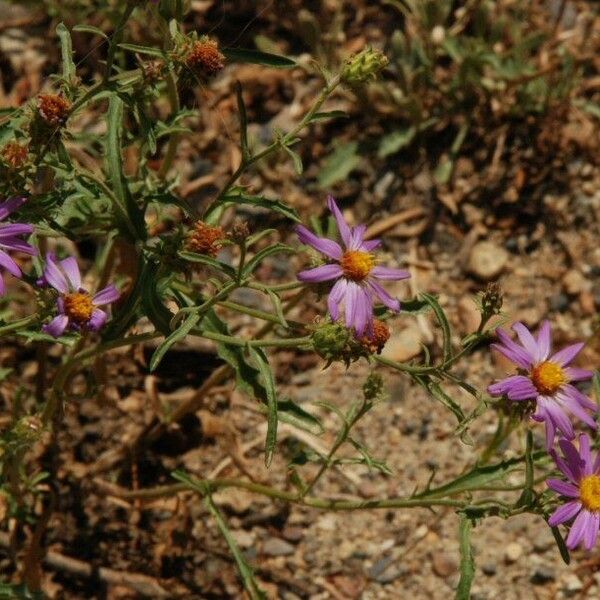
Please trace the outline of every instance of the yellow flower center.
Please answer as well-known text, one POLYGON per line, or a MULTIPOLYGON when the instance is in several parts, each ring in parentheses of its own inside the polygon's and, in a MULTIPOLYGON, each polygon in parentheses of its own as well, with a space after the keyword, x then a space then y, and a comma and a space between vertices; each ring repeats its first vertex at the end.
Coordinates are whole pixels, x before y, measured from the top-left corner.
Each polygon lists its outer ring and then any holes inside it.
POLYGON ((84 325, 88 323, 91 318, 94 309, 94 305, 90 294, 83 292, 78 292, 65 295, 63 299, 64 303, 64 309, 67 316, 72 320, 79 325, 84 325))
POLYGON ((595 512, 600 512, 600 476, 593 474, 594 475, 585 476, 580 483, 580 500, 584 507, 590 511, 595 512))
POLYGON ((552 394, 556 392, 560 386, 567 382, 567 378, 562 368, 558 365, 549 361, 545 361, 535 366, 531 373, 531 379, 537 390, 542 394, 552 394))
POLYGON ((373 255, 366 252, 354 250, 349 250, 344 253, 340 262, 345 277, 354 281, 362 281, 369 275, 375 264, 375 260, 373 255))

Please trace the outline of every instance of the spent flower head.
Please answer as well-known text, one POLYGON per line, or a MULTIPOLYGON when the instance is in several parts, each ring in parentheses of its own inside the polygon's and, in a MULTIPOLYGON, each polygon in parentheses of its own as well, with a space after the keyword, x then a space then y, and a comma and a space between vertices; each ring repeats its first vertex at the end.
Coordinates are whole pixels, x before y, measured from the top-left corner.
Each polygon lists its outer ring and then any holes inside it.
POLYGON ((37 99, 38 113, 47 124, 52 126, 59 127, 63 126, 66 122, 68 118, 71 106, 71 102, 61 94, 40 94, 37 99))
MULTIPOLYGON (((0 268, 7 271, 19 279, 22 275, 21 269, 8 253, 10 251, 21 252, 33 256, 37 254, 37 250, 31 245, 22 240, 21 236, 31 234, 34 229, 32 225, 24 223, 2 223, 10 214, 19 208, 26 202, 26 198, 22 197, 8 199, 0 204, 0 268)), ((1 271, 0 272, 0 295, 5 294, 5 286, 1 271)))
POLYGON ((570 440, 575 437, 573 426, 565 411, 570 412, 591 427, 597 429, 595 419, 586 411, 597 412, 599 407, 571 383, 589 379, 594 375, 591 371, 569 366, 583 347, 583 342, 570 345, 555 353, 551 349, 551 328, 549 321, 543 321, 536 339, 523 323, 515 323, 512 328, 517 334, 520 344, 512 340, 506 332, 501 329, 496 330, 500 343, 491 345, 519 367, 519 374, 508 377, 488 386, 489 393, 495 396, 505 395, 512 401, 536 400, 536 411, 531 417, 538 422, 545 422, 547 449, 551 448, 557 430, 570 440))
POLYGON ((43 331, 56 338, 62 336, 67 328, 78 331, 83 330, 99 331, 105 324, 108 317, 107 313, 98 307, 114 302, 120 297, 120 293, 114 285, 107 286, 92 296, 82 285, 80 270, 75 258, 71 257, 58 261, 53 254, 49 253, 47 257, 45 269, 40 284, 52 286, 59 294, 57 301, 58 315, 49 323, 43 326, 43 331))
POLYGON ((200 254, 211 256, 216 256, 220 249, 224 240, 226 239, 226 235, 222 227, 218 226, 211 226, 202 221, 197 221, 192 232, 188 236, 186 244, 186 248, 191 251, 200 254))
POLYGON ((580 434, 579 439, 579 450, 570 440, 560 439, 559 445, 563 453, 562 458, 553 450, 552 455, 558 468, 567 479, 567 481, 551 478, 546 481, 549 488, 567 499, 565 503, 554 511, 548 521, 550 527, 555 527, 574 518, 566 542, 567 546, 572 550, 582 543, 588 551, 596 545, 600 523, 600 453, 590 451, 590 439, 587 434, 580 434))
POLYGON ((401 280, 410 277, 409 271, 399 269, 379 266, 373 251, 379 247, 380 240, 365 240, 366 225, 362 224, 352 228, 346 222, 334 199, 330 196, 328 200, 328 206, 335 218, 341 238, 342 246, 336 241, 319 237, 302 225, 297 226, 296 231, 301 242, 314 248, 334 262, 300 272, 297 276, 299 280, 308 283, 317 283, 336 280, 328 296, 328 307, 332 320, 337 321, 340 316, 340 307, 344 307, 346 326, 355 330, 358 337, 373 330, 373 303, 376 298, 392 311, 399 312, 400 304, 398 300, 389 295, 381 285, 378 280, 401 280))
POLYGON ((26 162, 28 154, 28 147, 25 145, 13 140, 4 145, 0 151, 0 155, 4 163, 14 170, 20 169, 26 162))

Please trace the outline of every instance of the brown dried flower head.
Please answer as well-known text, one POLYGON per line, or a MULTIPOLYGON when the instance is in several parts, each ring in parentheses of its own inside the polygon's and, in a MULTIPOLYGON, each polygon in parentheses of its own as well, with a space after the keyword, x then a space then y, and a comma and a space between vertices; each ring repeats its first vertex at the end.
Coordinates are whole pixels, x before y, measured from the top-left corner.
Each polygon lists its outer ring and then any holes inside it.
POLYGON ((193 232, 189 235, 186 246, 188 250, 201 254, 212 256, 216 256, 225 238, 225 234, 222 227, 213 227, 199 220, 195 225, 193 232))
POLYGON ((198 72, 208 77, 214 76, 224 68, 225 64, 225 56, 219 51, 217 42, 209 38, 205 37, 193 42, 186 55, 184 61, 185 65, 193 71, 198 72))
POLYGON ((63 96, 58 94, 40 94, 38 97, 38 111, 43 120, 48 124, 54 126, 60 126, 64 125, 68 117, 71 106, 71 102, 63 96))
POLYGON ((10 141, 2 149, 0 153, 4 162, 13 169, 18 169, 24 165, 28 155, 28 147, 15 141, 10 141))
POLYGON ((380 354, 390 337, 390 330, 386 323, 378 319, 374 319, 373 324, 373 330, 370 335, 364 335, 358 338, 359 343, 371 354, 375 353, 380 354))

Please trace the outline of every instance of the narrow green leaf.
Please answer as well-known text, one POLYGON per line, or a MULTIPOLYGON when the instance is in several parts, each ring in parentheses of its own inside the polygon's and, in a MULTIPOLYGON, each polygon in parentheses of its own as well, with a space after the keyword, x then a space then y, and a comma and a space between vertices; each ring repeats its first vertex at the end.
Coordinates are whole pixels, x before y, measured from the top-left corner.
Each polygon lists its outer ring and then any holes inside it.
POLYGON ((236 93, 240 124, 240 139, 242 154, 243 158, 246 160, 250 158, 250 152, 248 144, 247 127, 247 112, 243 98, 241 82, 236 81, 235 89, 236 93))
POLYGON ((296 66, 296 62, 290 58, 280 55, 248 49, 234 48, 228 48, 220 50, 230 62, 258 64, 279 68, 292 68, 296 66))
POLYGON ((362 158, 357 154, 358 146, 358 142, 347 143, 339 144, 329 156, 325 160, 322 168, 318 176, 318 183, 321 188, 328 188, 338 182, 346 179, 353 170, 357 167, 362 158))
POLYGON ((441 387, 439 383, 435 382, 429 382, 427 387, 432 396, 450 410, 454 414, 458 421, 459 425, 466 419, 466 417, 460 405, 449 396, 441 387))
POLYGON ((435 314, 443 334, 443 354, 444 362, 448 361, 452 357, 451 334, 450 325, 444 311, 437 300, 435 296, 427 293, 422 293, 421 296, 431 307, 435 314))
POLYGON ((406 128, 394 131, 382 137, 379 142, 378 155, 380 158, 384 158, 397 152, 411 143, 415 137, 418 129, 414 126, 411 126, 406 128))
POLYGON ((64 78, 68 81, 72 81, 76 75, 76 68, 73 59, 73 53, 71 36, 69 31, 62 21, 56 28, 57 35, 59 36, 61 48, 62 66, 62 73, 64 78))
POLYGON ((240 187, 233 190, 211 206, 211 210, 205 216, 205 220, 214 213, 216 209, 220 207, 234 205, 232 206, 244 205, 257 206, 277 213, 299 224, 301 220, 296 210, 279 200, 273 200, 265 197, 246 194, 240 187))
POLYGON ((271 255, 278 253, 294 253, 295 249, 289 246, 278 243, 271 246, 266 247, 255 254, 246 264, 243 270, 243 277, 249 276, 259 265, 264 259, 271 255))
POLYGON ((555 540, 561 556, 566 565, 570 564, 570 555, 569 551, 561 534, 558 527, 551 527, 551 531, 555 540))
POLYGON ((180 258, 191 262, 203 264, 212 268, 232 278, 236 278, 237 274, 234 268, 214 258, 209 256, 187 251, 181 251, 179 254, 180 258))
POLYGON ((287 423, 309 432, 315 435, 319 435, 323 433, 324 429, 320 420, 316 417, 302 408, 302 407, 288 398, 278 401, 278 419, 283 422, 287 423))
POLYGON ((456 600, 470 600, 471 595, 470 593, 471 587, 475 574, 475 566, 471 543, 471 536, 472 524, 470 519, 463 515, 461 515, 459 527, 459 540, 461 561, 460 562, 460 578, 455 596, 456 600))
POLYGON ((270 288, 266 288, 266 291, 270 298, 274 308, 276 314, 282 326, 287 328, 288 326, 287 322, 285 318, 281 301, 280 297, 274 292, 270 288))
POLYGON ((185 320, 180 327, 171 333, 158 347, 153 354, 151 358, 149 367, 150 371, 154 371, 158 366, 166 354, 175 343, 184 339, 195 326, 199 322, 200 316, 192 312, 185 320))
POLYGON ((342 110, 334 110, 330 111, 317 112, 311 117, 310 122, 313 122, 322 120, 326 120, 336 118, 349 118, 350 116, 348 113, 342 110))
POLYGON ((295 170, 298 175, 302 174, 304 169, 302 160, 299 154, 286 145, 282 147, 291 158, 293 162, 295 170))
POLYGON ((444 158, 443 162, 439 163, 434 172, 434 177, 437 182, 441 184, 446 184, 450 179, 452 175, 454 167, 454 161, 448 158, 444 158))
POLYGON ((100 36, 107 40, 109 39, 105 32, 95 26, 83 24, 78 24, 80 25, 75 25, 72 29, 73 31, 85 33, 89 33, 100 36))
POLYGON ((265 352, 260 348, 250 347, 249 352, 262 377, 263 383, 265 387, 268 412, 267 432, 265 446, 265 464, 268 468, 272 461, 273 456, 277 439, 278 411, 278 405, 275 384, 272 371, 270 367, 265 352))
POLYGON ((148 55, 160 58, 166 58, 164 52, 158 48, 125 43, 118 44, 118 46, 123 49, 131 51, 136 53, 148 55))

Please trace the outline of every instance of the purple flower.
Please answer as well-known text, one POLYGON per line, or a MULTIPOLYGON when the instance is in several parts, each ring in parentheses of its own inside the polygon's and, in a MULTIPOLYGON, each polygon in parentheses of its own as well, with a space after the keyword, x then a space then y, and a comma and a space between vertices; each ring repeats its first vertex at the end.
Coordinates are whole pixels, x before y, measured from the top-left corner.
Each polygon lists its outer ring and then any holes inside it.
POLYGON ((555 451, 551 453, 560 471, 567 477, 568 481, 557 479, 548 479, 546 482, 549 488, 568 499, 568 501, 557 509, 548 520, 549 525, 553 527, 575 518, 570 530, 566 543, 570 549, 574 549, 582 542, 587 550, 591 550, 595 546, 599 532, 600 516, 600 454, 590 452, 590 438, 585 434, 580 434, 579 439, 579 451, 571 441, 561 439, 559 443, 565 458, 559 457, 555 451))
POLYGON ((336 280, 328 296, 328 308, 333 321, 339 320, 340 306, 344 305, 346 327, 354 328, 358 336, 372 329, 373 317, 373 299, 377 298, 392 311, 399 312, 400 302, 388 294, 377 280, 402 280, 411 276, 408 271, 376 265, 376 257, 372 252, 381 244, 380 240, 364 240, 366 226, 362 224, 352 228, 346 222, 333 197, 328 196, 328 206, 335 218, 342 242, 342 246, 336 241, 319 237, 302 225, 297 226, 296 231, 301 242, 316 249, 334 262, 300 272, 297 278, 304 282, 313 283, 336 280))
POLYGON ((573 439, 575 434, 565 409, 593 428, 598 428, 595 420, 586 410, 597 412, 598 406, 571 384, 572 382, 589 379, 594 375, 591 371, 569 366, 583 347, 583 342, 570 345, 551 355, 551 328, 549 321, 543 321, 536 340, 523 323, 515 323, 512 328, 517 334, 520 344, 512 340, 506 332, 501 329, 496 330, 500 343, 491 346, 518 366, 520 374, 511 376, 489 386, 489 393, 496 396, 506 395, 510 400, 517 401, 536 399, 537 410, 531 417, 539 422, 544 421, 546 425, 546 446, 550 450, 557 428, 567 439, 573 439))
MULTIPOLYGON (((14 260, 10 257, 7 251, 19 251, 33 256, 37 254, 37 250, 31 245, 23 241, 19 236, 31 234, 34 229, 32 225, 21 223, 0 223, 0 267, 5 269, 14 276, 20 278, 22 274, 21 270, 14 260)), ((19 197, 17 198, 12 198, 0 203, 0 222, 26 202, 26 198, 19 197)), ((5 294, 5 285, 0 271, 0 295, 5 294)))
POLYGON ((73 256, 57 262, 54 255, 49 252, 41 283, 50 285, 59 292, 57 304, 59 314, 49 323, 43 326, 43 331, 56 338, 60 337, 68 327, 75 330, 88 329, 96 332, 103 327, 107 319, 107 313, 97 307, 111 303, 117 300, 120 294, 116 287, 112 284, 99 291, 93 296, 81 286, 81 274, 76 260, 73 256))

